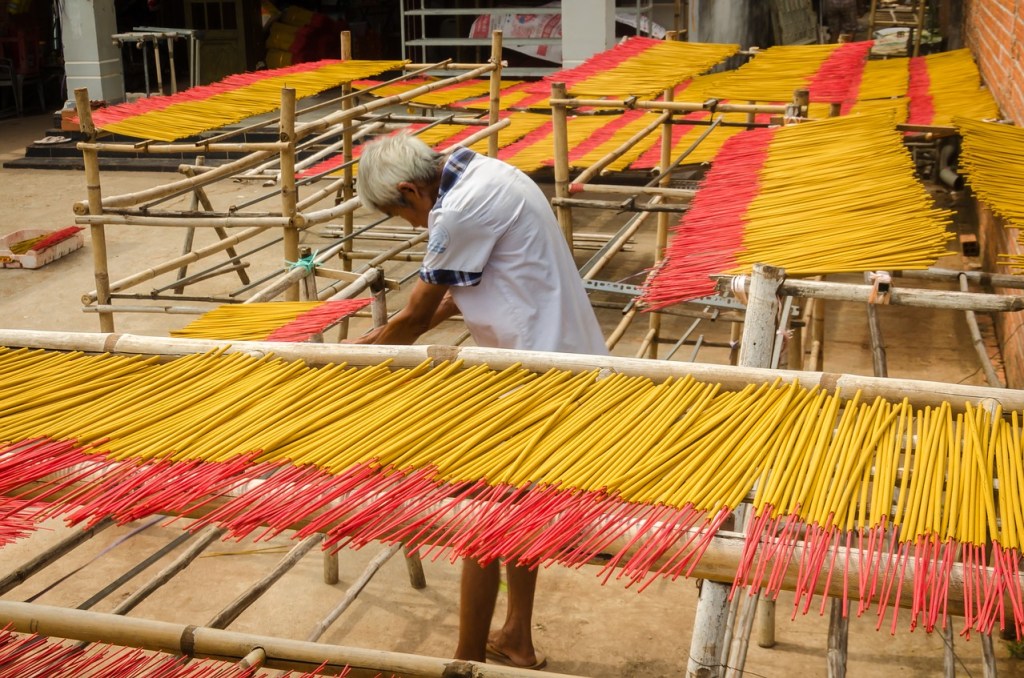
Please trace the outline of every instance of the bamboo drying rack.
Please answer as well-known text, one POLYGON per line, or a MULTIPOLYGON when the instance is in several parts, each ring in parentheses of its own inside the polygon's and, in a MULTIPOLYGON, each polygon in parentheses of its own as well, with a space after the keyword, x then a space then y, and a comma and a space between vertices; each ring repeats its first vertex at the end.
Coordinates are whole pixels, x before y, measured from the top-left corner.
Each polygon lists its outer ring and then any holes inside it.
MULTIPOLYGON (((668 362, 614 357, 581 356, 472 347, 436 346, 371 346, 315 344, 277 344, 265 342, 228 342, 106 334, 0 330, 0 345, 64 351, 145 355, 169 358, 203 352, 218 347, 254 355, 274 353, 287 360, 301 360, 311 365, 346 362, 352 366, 373 365, 389 359, 396 367, 417 365, 426 360, 436 362, 460 360, 467 366, 485 364, 497 370, 516 363, 539 373, 555 367, 576 372, 596 369, 628 375, 642 375, 658 380, 673 376, 692 375, 700 379, 716 381, 729 391, 779 378, 784 382, 798 380, 807 387, 818 386, 829 392, 861 390, 867 399, 877 395, 893 399, 908 398, 914 406, 933 405, 943 401, 999 404, 1007 411, 1024 409, 1024 392, 999 388, 800 371, 668 362)), ((729 582, 743 553, 743 534, 720 530, 692 572, 692 576, 719 582, 729 582)), ((955 565, 951 575, 949 613, 956 614, 962 609, 962 566, 955 565)), ((746 345, 760 344, 761 356, 748 353, 740 359, 742 364, 765 362, 765 347, 770 354, 772 342, 752 341, 745 335, 746 345)), ((792 560, 782 588, 793 588, 800 556, 792 560)), ((750 322, 746 326, 769 337, 775 332, 771 324, 750 322)), ((839 594, 842 584, 837 577, 823 593, 839 594)), ((901 603, 907 605, 912 586, 906 585, 901 603)), ((202 507, 204 512, 217 509, 216 501, 202 507)), ((912 568, 902 575, 906 583, 913 579, 912 568)), ((621 536, 623 544, 629 543, 632 532, 621 536)), ((778 293, 769 287, 768 298, 778 293)), ((752 300, 759 293, 751 289, 752 300)), ((775 276, 776 289, 781 278, 775 276)))
MULTIPOLYGON (((87 140, 77 145, 83 156, 88 198, 73 205, 77 223, 90 226, 96 287, 82 296, 84 310, 98 313, 101 332, 113 332, 115 312, 198 313, 204 309, 177 304, 184 300, 212 303, 236 302, 256 284, 269 283, 247 301, 266 301, 283 294, 286 300, 298 300, 302 288, 310 300, 354 297, 368 287, 378 290, 383 277, 381 266, 393 258, 407 258, 404 252, 424 239, 417 235, 382 251, 356 251, 352 244, 360 232, 354 228, 353 213, 362 205, 352 186, 352 140, 380 130, 394 117, 382 109, 402 103, 431 90, 481 76, 490 77, 490 108, 485 120, 451 115, 447 123, 480 126, 480 130, 461 142, 468 145, 489 137, 489 153, 497 154, 497 131, 509 123, 498 118, 502 38, 500 30, 493 32, 491 60, 484 64, 410 64, 399 80, 436 67, 462 72, 421 86, 404 93, 357 105, 355 91, 343 86, 342 98, 297 111, 294 90, 283 88, 278 126, 279 140, 267 142, 236 141, 231 138, 271 123, 259 123, 191 142, 177 143, 110 143, 99 140, 85 89, 76 91, 81 129, 87 140), (101 186, 99 153, 141 154, 210 153, 242 153, 242 157, 213 168, 201 163, 178 167, 184 177, 166 184, 128 194, 103 196, 101 186), (109 225, 187 228, 186 245, 181 255, 114 281, 110 279, 106 230, 109 225), (280 240, 285 262, 300 262, 299 237, 304 230, 341 219, 342 239, 314 258, 313 267, 299 268, 249 283, 244 258, 280 240), (296 176, 297 151, 310 141, 320 141, 331 135, 339 136, 345 162, 342 176, 300 197, 296 176), (206 190, 213 182, 257 178, 274 181, 278 187, 242 206, 215 211, 206 190), (185 287, 206 278, 235 271, 245 286, 226 300, 207 296, 182 297, 185 287), (133 294, 128 291, 139 284, 176 271, 176 280, 151 293, 133 294), (226 251, 230 259, 197 274, 185 276, 188 265, 226 251), (192 250, 192 236, 196 228, 215 230, 217 241, 192 250), (240 255, 234 247, 277 232, 276 240, 240 255), (192 193, 192 208, 185 210, 161 207, 163 201, 192 193), (296 116, 329 105, 337 109, 309 122, 300 122, 296 116), (259 212, 246 208, 276 195, 280 206, 259 212), (322 289, 298 281, 319 275, 333 279, 322 289), (341 270, 330 270, 323 265, 334 254, 341 257, 341 270), (114 304, 114 299, 138 300, 134 305, 114 304), (367 260, 353 271, 355 259, 367 260), (320 206, 327 199, 334 199, 333 206, 320 206), (162 296, 170 289, 180 296, 162 296)), ((348 32, 341 36, 343 57, 352 54, 348 32)))

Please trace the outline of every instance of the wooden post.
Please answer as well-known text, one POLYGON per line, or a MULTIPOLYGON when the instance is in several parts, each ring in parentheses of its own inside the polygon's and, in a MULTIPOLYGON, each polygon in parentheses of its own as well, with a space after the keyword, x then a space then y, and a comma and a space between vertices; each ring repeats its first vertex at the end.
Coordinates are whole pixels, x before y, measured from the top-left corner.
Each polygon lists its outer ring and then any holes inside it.
MULTIPOLYGON (((280 176, 281 192, 282 216, 290 219, 295 217, 298 196, 295 175, 295 153, 296 131, 295 125, 296 107, 296 90, 287 87, 282 89, 281 106, 280 133, 281 141, 286 142, 288 146, 281 151, 281 172, 280 176)), ((299 261, 299 238, 298 231, 294 224, 289 224, 283 228, 284 248, 284 257, 286 261, 299 261)), ((299 287, 297 283, 285 291, 286 301, 297 301, 299 297, 299 287)))
POLYGON ((722 675, 720 659, 722 642, 729 609, 728 598, 729 586, 708 580, 701 580, 700 590, 692 635, 686 674, 687 678, 718 678, 722 675))
POLYGON ((990 633, 983 633, 981 636, 981 641, 983 660, 983 670, 982 674, 983 678, 997 678, 997 668, 993 641, 990 633))
MULTIPOLYGON (((343 122, 342 147, 344 165, 343 172, 343 182, 341 188, 340 196, 343 201, 351 200, 354 195, 354 177, 352 161, 353 157, 353 127, 351 119, 347 119, 343 122)), ((354 215, 351 211, 343 215, 343 234, 345 240, 341 254, 342 264, 342 270, 351 271, 352 265, 350 255, 354 245, 351 237, 354 229, 354 215)), ((341 58, 346 61, 352 59, 350 31, 341 31, 341 58)), ((341 105, 342 111, 350 108, 353 103, 351 98, 352 88, 350 83, 346 82, 342 86, 341 92, 342 98, 341 105)), ((339 324, 339 339, 347 339, 349 329, 349 322, 347 318, 339 324)))
MULTIPOLYGON (((552 123, 554 171, 554 187, 555 197, 562 198, 569 198, 569 168, 567 128, 567 106, 552 103, 552 123)), ((571 253, 574 249, 572 218, 571 208, 563 206, 555 206, 555 213, 571 253)), ((567 92, 565 83, 553 82, 551 99, 566 99, 567 92)))
MULTIPOLYGON (((965 315, 974 348, 979 358, 989 386, 998 388, 1003 386, 994 368, 990 358, 976 318, 976 314, 971 310, 966 310, 965 315)), ((959 280, 960 290, 965 293, 969 291, 969 285, 966 275, 960 275, 959 280)))
POLYGON ((943 678, 955 678, 956 670, 956 656, 954 650, 954 636, 952 626, 948 621, 942 629, 944 644, 943 678))
MULTIPOLYGON (((780 306, 777 292, 785 276, 783 269, 756 263, 752 273, 739 356, 739 366, 767 368, 771 365, 777 333, 776 322, 780 306)), ((729 589, 727 585, 706 581, 702 585, 690 654, 690 670, 694 676, 713 678, 724 674, 719 670, 719 657, 727 654, 717 643, 724 637, 728 610, 727 602, 729 589), (713 605, 722 606, 721 610, 707 609, 713 605), (694 671, 695 662, 703 673, 694 671)), ((742 674, 748 644, 758 598, 752 595, 747 601, 738 631, 734 635, 728 661, 730 673, 742 674)))
MULTIPOLYGON (((95 223, 90 225, 90 237, 96 286, 96 304, 106 306, 110 305, 109 275, 104 223, 95 223)), ((82 148, 86 183, 89 215, 101 215, 103 211, 98 152, 90 148, 82 148)), ((89 142, 96 142, 96 129, 91 118, 91 105, 87 88, 78 88, 74 91, 81 132, 86 135, 89 142)), ((113 313, 109 312, 98 313, 101 332, 109 333, 114 331, 113 313)))
POLYGON ((827 674, 829 678, 845 678, 846 672, 849 618, 844 614, 842 598, 831 598, 830 603, 827 661, 827 674))
POLYGON ((324 551, 323 556, 323 580, 325 584, 332 585, 336 584, 340 581, 339 572, 339 558, 338 551, 330 550, 332 551, 324 551))
POLYGON ((386 298, 387 289, 384 280, 383 270, 376 266, 373 270, 377 272, 377 276, 370 282, 369 286, 372 296, 371 309, 372 321, 374 327, 380 327, 388 323, 388 316, 386 298))
POLYGON ((171 94, 177 94, 177 84, 175 68, 174 49, 174 43, 176 38, 170 35, 167 39, 169 70, 171 85, 171 94))
MULTIPOLYGON (((496 67, 489 73, 489 125, 495 125, 499 121, 502 66, 503 32, 495 29, 492 33, 491 53, 490 62, 496 67)), ((493 158, 498 158, 499 144, 498 133, 493 133, 488 138, 488 155, 493 158)))
MULTIPOLYGON (((886 351, 879 320, 876 305, 873 303, 867 303, 866 307, 871 345, 874 377, 887 377, 887 364, 886 351)), ((864 275, 866 283, 871 284, 871 274, 865 271, 864 275)))
POLYGON ((422 589, 426 587, 426 581, 421 559, 418 551, 405 547, 404 552, 406 564, 411 586, 415 589, 422 589))
MULTIPOLYGON (((659 170, 660 174, 658 185, 663 188, 668 188, 671 182, 672 152, 672 114, 670 110, 661 128, 661 140, 659 170)), ((653 268, 657 268, 664 258, 668 240, 670 214, 666 212, 659 212, 657 216, 657 225, 653 268)), ((658 359, 658 344, 662 322, 662 314, 656 311, 650 312, 649 328, 653 335, 648 353, 648 357, 652 359, 658 359)), ((664 101, 672 101, 674 90, 670 87, 664 91, 664 101)))

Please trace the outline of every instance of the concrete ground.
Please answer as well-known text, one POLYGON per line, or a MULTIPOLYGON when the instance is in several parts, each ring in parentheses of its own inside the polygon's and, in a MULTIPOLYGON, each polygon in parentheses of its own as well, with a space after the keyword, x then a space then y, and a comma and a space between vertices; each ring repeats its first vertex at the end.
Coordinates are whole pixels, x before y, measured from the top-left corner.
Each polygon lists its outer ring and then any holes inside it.
MULTIPOLYGON (((697 592, 695 581, 659 581, 640 594, 613 579, 603 586, 593 567, 574 570, 554 566, 541 574, 534 628, 537 647, 549 657, 549 670, 577 675, 667 677, 684 674, 697 592)), ((411 589, 403 564, 397 558, 386 564, 349 610, 324 635, 321 642, 446 657, 453 651, 457 618, 458 565, 443 559, 425 562, 427 589, 411 589)), ((220 542, 136 609, 130 616, 201 625, 272 568, 292 544, 285 536, 262 542, 220 542)), ((42 573, 4 595, 5 599, 75 607, 180 533, 178 526, 153 525, 133 535, 139 524, 107 529, 42 573)), ((82 312, 80 297, 94 287, 91 242, 83 248, 39 270, 0 269, 0 322, 6 328, 99 331, 97 315, 82 312)), ((960 313, 883 308, 880 313, 888 350, 890 375, 961 383, 984 383, 960 313)), ((320 554, 310 554, 228 628, 232 630, 302 639, 336 603, 378 550, 375 546, 340 554, 340 583, 329 586, 322 581, 320 554)), ((70 204, 86 196, 82 172, 0 169, 0 235, 28 227, 57 228, 74 223, 70 204)), ((850 623, 848 676, 941 676, 944 641, 940 635, 909 631, 902 621, 896 634, 876 630, 871 613, 850 623)), ((784 593, 780 600, 775 646, 768 650, 751 643, 745 668, 749 676, 826 676, 827 617, 819 616, 817 607, 791 621, 792 597, 784 593)), ((184 229, 110 226, 107 231, 112 281, 172 257, 181 251, 184 229)), ((872 374, 864 308, 856 303, 827 305, 825 370, 872 374)), ((45 134, 49 116, 0 121, 0 161, 20 156, 27 143, 45 134)), ((54 521, 29 538, 0 550, 0 575, 9 571, 64 535, 65 527, 54 521)), ((159 336, 190 321, 192 315, 118 314, 116 331, 159 336)), ((119 171, 101 175, 104 195, 119 194, 170 181, 174 175, 119 171)), ((633 275, 648 265, 652 229, 646 229, 631 252, 619 257, 601 279, 618 280, 633 275)), ((980 642, 957 638, 958 675, 982 676, 980 642)), ((167 563, 171 553, 92 608, 108 612, 167 563)), ((236 204, 263 187, 230 183, 210 191, 217 206, 236 204)), ((648 320, 641 316, 614 350, 617 355, 634 355, 648 320)), ((253 256, 252 275, 282 267, 279 245, 253 256)), ((225 294, 239 287, 231 274, 196 285, 195 294, 225 294)), ((577 229, 588 232, 611 232, 608 215, 580 214, 577 229)), ((996 642, 1000 676, 1024 675, 1001 641, 996 642)), ((728 341, 728 323, 703 323, 698 332, 708 341, 728 341)), ((447 324, 424 340, 435 344, 454 340, 463 329, 447 324)), ((689 318, 666 318, 664 334, 676 338, 693 320, 689 318)), ((622 318, 619 308, 602 308, 598 313, 607 332, 622 318)), ((698 361, 725 363, 728 349, 701 349, 698 361)), ((388 276, 398 277, 416 269, 413 263, 388 268, 388 276)), ((136 288, 143 294, 171 278, 165 277, 136 288)), ((305 237, 313 249, 327 240, 313 233, 305 237)), ((683 346, 673 359, 688 360, 693 348, 683 346)), ((956 268, 963 263, 955 257, 939 265, 956 268)), ((621 304, 621 297, 595 296, 599 300, 621 304)), ((591 253, 579 253, 581 264, 591 253)))

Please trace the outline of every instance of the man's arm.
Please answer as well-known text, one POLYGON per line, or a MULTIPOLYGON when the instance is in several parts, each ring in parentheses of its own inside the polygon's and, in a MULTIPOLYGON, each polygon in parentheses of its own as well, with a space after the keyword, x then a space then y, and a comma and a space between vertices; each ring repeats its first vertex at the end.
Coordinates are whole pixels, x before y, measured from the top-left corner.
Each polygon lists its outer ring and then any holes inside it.
POLYGON ((406 345, 411 344, 421 335, 438 324, 442 320, 455 314, 458 310, 447 293, 448 285, 437 285, 418 280, 405 307, 397 313, 384 325, 348 342, 362 344, 383 344, 406 345))

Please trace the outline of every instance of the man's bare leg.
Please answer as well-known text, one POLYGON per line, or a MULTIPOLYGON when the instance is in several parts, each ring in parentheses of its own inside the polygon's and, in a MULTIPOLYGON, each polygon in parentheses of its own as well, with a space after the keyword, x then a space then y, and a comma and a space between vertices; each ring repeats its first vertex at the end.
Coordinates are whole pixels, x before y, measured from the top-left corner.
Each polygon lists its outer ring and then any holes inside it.
POLYGON ((506 569, 508 581, 508 602, 506 619, 502 628, 489 637, 490 643, 519 666, 533 666, 538 660, 532 639, 532 617, 538 570, 525 567, 509 565, 506 569))
POLYGON ((459 638, 454 657, 458 659, 484 662, 486 658, 486 648, 491 621, 495 607, 500 578, 500 569, 498 561, 493 561, 482 567, 478 561, 468 558, 463 561, 460 596, 459 629, 459 638))

